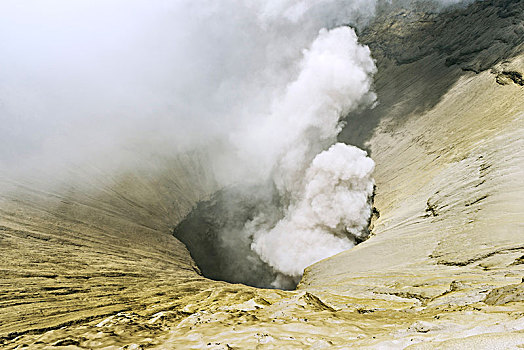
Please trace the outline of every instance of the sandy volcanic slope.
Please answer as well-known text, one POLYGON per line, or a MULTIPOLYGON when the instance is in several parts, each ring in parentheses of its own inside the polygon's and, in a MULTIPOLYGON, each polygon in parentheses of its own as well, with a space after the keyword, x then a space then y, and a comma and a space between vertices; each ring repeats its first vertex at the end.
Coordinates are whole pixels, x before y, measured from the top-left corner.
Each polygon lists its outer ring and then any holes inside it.
POLYGON ((216 190, 214 182, 199 166, 206 160, 194 154, 167 161, 165 169, 108 179, 106 174, 88 180, 88 190, 76 189, 45 191, 41 184, 3 178, 0 202, 0 266, 2 273, 0 293, 0 343, 6 348, 103 348, 264 348, 348 347, 489 348, 503 344, 506 349, 524 344, 523 264, 524 248, 524 87, 513 72, 524 73, 522 1, 485 1, 454 13, 429 16, 401 11, 378 20, 361 38, 372 47, 380 69, 375 83, 381 104, 373 111, 352 117, 342 139, 367 146, 377 164, 375 175, 377 186, 375 204, 381 216, 374 222, 373 237, 356 248, 308 267, 297 292, 256 289, 202 279, 184 247, 169 234, 171 228, 188 212, 193 204, 216 190))

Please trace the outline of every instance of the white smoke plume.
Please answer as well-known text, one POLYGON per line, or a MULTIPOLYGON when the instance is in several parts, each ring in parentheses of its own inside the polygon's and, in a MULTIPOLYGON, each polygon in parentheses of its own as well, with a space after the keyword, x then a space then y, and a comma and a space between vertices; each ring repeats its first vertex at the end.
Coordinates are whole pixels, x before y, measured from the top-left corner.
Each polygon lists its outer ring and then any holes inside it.
MULTIPOLYGON (((247 224, 245 229, 253 231, 254 240, 252 246, 262 259, 281 273, 295 278, 300 277, 304 268, 315 262, 353 247, 355 243, 354 238, 363 238, 371 211, 369 199, 373 191, 373 181, 371 176, 375 163, 361 150, 353 146, 337 143, 327 150, 317 155, 308 169, 303 180, 304 186, 299 192, 294 194, 297 199, 287 208, 285 217, 272 228, 265 227, 264 223, 260 225, 257 218, 247 224)), ((277 280, 275 285, 279 286, 277 280)))
POLYGON ((234 136, 233 140, 242 156, 244 165, 254 159, 253 167, 257 164, 261 170, 265 169, 264 177, 272 176, 281 192, 293 193, 300 187, 304 172, 315 155, 335 142, 338 134, 342 128, 341 118, 361 106, 370 106, 377 96, 370 91, 372 84, 372 76, 376 69, 368 48, 359 44, 355 32, 346 26, 329 31, 321 30, 309 49, 304 51, 299 74, 295 81, 290 82, 281 96, 277 96, 271 103, 272 108, 267 116, 263 116, 255 128, 250 125, 241 128, 234 136))
POLYGON ((289 85, 282 99, 278 99, 271 114, 253 138, 249 130, 243 133, 250 136, 254 147, 262 147, 266 144, 276 145, 277 154, 265 154, 268 168, 272 170, 272 177, 280 194, 291 201, 285 212, 285 217, 272 228, 256 218, 245 227, 247 231, 254 231, 252 247, 264 261, 281 273, 298 278, 305 267, 319 260, 350 248, 353 244, 351 236, 361 236, 366 228, 371 211, 369 200, 373 190, 372 171, 375 163, 362 150, 339 143, 323 152, 325 148, 334 142, 342 126, 339 119, 361 106, 370 106, 376 96, 371 92, 372 76, 376 69, 368 48, 359 44, 355 32, 346 26, 329 31, 322 29, 310 49, 305 51, 298 78, 289 85))

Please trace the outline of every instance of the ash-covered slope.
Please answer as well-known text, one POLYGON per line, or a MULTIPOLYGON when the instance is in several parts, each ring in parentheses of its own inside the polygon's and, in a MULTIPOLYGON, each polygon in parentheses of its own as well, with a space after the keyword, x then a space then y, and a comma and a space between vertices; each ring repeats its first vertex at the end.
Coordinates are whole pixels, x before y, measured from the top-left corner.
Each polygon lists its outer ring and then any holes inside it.
POLYGON ((374 110, 351 116, 342 139, 367 147, 376 163, 375 205, 381 214, 373 223, 373 237, 353 249, 308 267, 297 292, 258 289, 208 280, 200 276, 186 249, 169 233, 195 203, 218 189, 203 165, 207 160, 194 154, 169 160, 163 168, 112 178, 103 173, 86 179, 86 187, 45 190, 43 184, 10 178, 1 180, 5 190, 0 196, 0 238, 2 282, 0 298, 0 338, 5 348, 63 346, 71 348, 243 348, 370 347, 471 348, 516 347, 524 343, 522 289, 524 186, 523 180, 524 90, 518 77, 524 74, 522 1, 483 1, 451 12, 431 15, 403 10, 380 17, 361 35, 377 60, 378 72, 375 84, 380 103, 374 110))
MULTIPOLYGON (((385 18, 364 33, 363 38, 374 48, 375 56, 382 62, 375 82, 382 105, 351 119, 349 125, 377 124, 372 137, 364 143, 378 163, 376 176, 377 186, 375 204, 381 215, 372 231, 376 235, 388 231, 387 236, 393 238, 392 230, 419 232, 427 239, 435 232, 438 245, 433 253, 427 256, 442 265, 466 265, 483 257, 491 256, 500 250, 518 250, 522 245, 523 224, 520 218, 524 204, 521 199, 523 186, 521 161, 523 116, 522 55, 524 48, 522 3, 516 1, 475 3, 466 10, 434 15, 401 12, 385 18)), ((359 142, 360 132, 348 128, 344 136, 348 142, 359 142)), ((369 264, 354 264, 355 268, 376 269, 369 264)), ((405 249, 392 241, 392 249, 405 249)), ((430 243, 424 239, 422 245, 429 250, 430 243)), ((401 254, 409 255, 410 249, 401 254)))

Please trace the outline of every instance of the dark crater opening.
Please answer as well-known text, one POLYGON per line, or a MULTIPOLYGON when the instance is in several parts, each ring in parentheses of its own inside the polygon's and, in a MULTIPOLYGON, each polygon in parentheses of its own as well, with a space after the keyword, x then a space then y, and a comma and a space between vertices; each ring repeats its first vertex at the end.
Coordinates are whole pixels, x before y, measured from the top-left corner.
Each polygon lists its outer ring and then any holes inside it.
MULTIPOLYGON (((252 233, 245 229, 245 225, 255 218, 263 216, 271 228, 284 216, 281 208, 285 208, 285 198, 281 198, 274 186, 266 184, 253 186, 240 186, 225 188, 213 194, 209 200, 199 202, 187 216, 174 228, 173 235, 185 245, 205 278, 233 283, 238 283, 261 288, 277 288, 287 290, 295 289, 300 280, 282 274, 263 261, 251 248, 253 238, 252 233)), ((357 245, 367 238, 368 234, 379 214, 377 209, 373 207, 373 196, 369 198, 372 210, 365 238, 361 239, 351 237, 357 245)))
POLYGON ((274 281, 278 279, 278 288, 289 290, 294 289, 299 282, 290 277, 281 275, 270 266, 261 260, 257 254, 250 249, 253 238, 244 227, 247 222, 260 215, 275 224, 283 215, 281 209, 281 199, 274 187, 270 185, 258 185, 256 186, 241 186, 226 188, 215 193, 209 200, 199 202, 196 206, 174 230, 173 235, 186 245, 192 257, 205 277, 232 283, 239 283, 262 288, 276 288, 274 281))

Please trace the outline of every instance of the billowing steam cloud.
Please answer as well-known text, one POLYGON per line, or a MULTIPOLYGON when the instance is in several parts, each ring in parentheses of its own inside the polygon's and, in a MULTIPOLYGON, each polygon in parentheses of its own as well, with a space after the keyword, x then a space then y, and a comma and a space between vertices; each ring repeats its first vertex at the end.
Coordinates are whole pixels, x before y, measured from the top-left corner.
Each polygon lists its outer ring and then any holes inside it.
MULTIPOLYGON (((263 192, 276 190, 279 199, 272 209, 260 209, 255 216, 238 223, 243 227, 241 240, 224 231, 220 244, 235 249, 235 241, 248 242, 250 260, 254 256, 274 270, 275 286, 281 286, 286 278, 298 278, 307 265, 348 248, 364 233, 370 213, 373 161, 355 147, 335 143, 342 126, 341 119, 356 109, 370 107, 376 98, 372 91, 372 77, 376 69, 368 48, 359 44, 354 30, 340 25, 363 26, 373 17, 378 0, 235 0, 180 0, 174 1, 152 0, 5 0, 0 2, 0 166, 3 175, 36 178, 49 185, 57 183, 79 186, 83 183, 73 175, 65 176, 64 170, 73 167, 88 175, 92 169, 112 176, 154 166, 157 160, 165 160, 187 150, 198 149, 208 153, 214 161, 209 167, 223 186, 248 183, 263 192)), ((437 3, 451 3, 455 0, 441 0, 437 3)))
MULTIPOLYGON (((354 238, 363 238, 371 210, 369 200, 373 190, 373 181, 370 177, 375 163, 366 156, 365 152, 353 146, 337 143, 328 150, 321 153, 313 160, 304 177, 304 187, 299 193, 295 193, 296 198, 286 210, 286 216, 272 228, 267 228, 264 224, 258 225, 258 218, 248 223, 246 229, 255 231, 252 247, 264 261, 281 273, 295 278, 301 276, 303 269, 312 263, 350 248, 355 244, 354 238)), ((274 285, 278 286, 278 280, 274 285)))
POLYGON ((370 105, 376 97, 370 92, 372 75, 376 69, 368 48, 360 45, 353 30, 345 26, 329 31, 321 30, 318 37, 304 54, 300 73, 297 79, 289 85, 282 99, 277 99, 272 112, 252 139, 252 143, 262 148, 264 144, 278 145, 276 155, 269 155, 268 168, 272 169, 272 178, 281 195, 289 199, 290 204, 285 210, 285 217, 273 227, 268 227, 264 221, 257 218, 247 224, 246 231, 254 231, 252 247, 264 261, 281 273, 295 277, 300 276, 305 266, 349 248, 354 244, 348 236, 361 236, 366 228, 370 214, 369 198, 373 189, 371 173, 375 164, 362 150, 339 143, 325 151, 321 151, 334 142, 341 129, 340 119, 360 106, 370 105))

